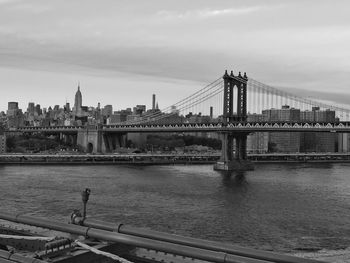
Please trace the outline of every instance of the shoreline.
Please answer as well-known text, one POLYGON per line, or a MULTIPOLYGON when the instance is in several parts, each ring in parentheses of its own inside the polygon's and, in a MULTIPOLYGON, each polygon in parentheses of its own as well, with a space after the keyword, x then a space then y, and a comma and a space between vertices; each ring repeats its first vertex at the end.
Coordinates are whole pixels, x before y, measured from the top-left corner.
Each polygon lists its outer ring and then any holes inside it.
MULTIPOLYGON (((128 161, 110 160, 8 160, 6 161, 0 160, 0 165, 137 165, 141 166, 156 165, 211 165, 215 164, 218 160, 160 160, 152 161, 132 160, 128 161)), ((350 160, 308 160, 304 161, 294 160, 249 160, 254 164, 305 164, 309 163, 313 164, 322 163, 341 163, 346 164, 350 163, 350 160)))
MULTIPOLYGON (((206 165, 215 164, 220 158, 220 153, 202 154, 145 154, 139 153, 141 154, 0 154, 0 165, 184 165, 201 164, 206 165)), ((254 154, 248 155, 248 160, 254 164, 274 164, 310 163, 350 163, 350 154, 338 153, 325 153, 309 154, 305 153, 289 154, 280 154, 254 154)))

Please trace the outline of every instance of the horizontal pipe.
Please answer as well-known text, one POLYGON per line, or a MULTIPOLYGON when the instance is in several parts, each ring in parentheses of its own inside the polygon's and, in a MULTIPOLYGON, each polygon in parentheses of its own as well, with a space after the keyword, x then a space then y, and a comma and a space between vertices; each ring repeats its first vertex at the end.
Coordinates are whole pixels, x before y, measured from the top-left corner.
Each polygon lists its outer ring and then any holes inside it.
POLYGON ((280 254, 259 250, 230 245, 218 242, 210 241, 188 237, 181 236, 157 231, 134 227, 118 223, 105 222, 91 219, 86 219, 81 221, 84 226, 106 230, 134 236, 147 238, 183 245, 204 249, 232 254, 240 256, 280 263, 320 263, 320 261, 310 259, 306 259, 293 256, 280 254))
POLYGON ((0 218, 9 221, 36 226, 53 230, 70 233, 98 239, 100 240, 121 243, 128 245, 155 250, 198 259, 219 263, 268 263, 269 261, 258 260, 230 254, 222 252, 213 251, 176 244, 140 237, 132 236, 114 232, 77 225, 63 223, 61 222, 55 221, 18 214, 19 215, 14 215, 7 213, 0 213, 0 218))

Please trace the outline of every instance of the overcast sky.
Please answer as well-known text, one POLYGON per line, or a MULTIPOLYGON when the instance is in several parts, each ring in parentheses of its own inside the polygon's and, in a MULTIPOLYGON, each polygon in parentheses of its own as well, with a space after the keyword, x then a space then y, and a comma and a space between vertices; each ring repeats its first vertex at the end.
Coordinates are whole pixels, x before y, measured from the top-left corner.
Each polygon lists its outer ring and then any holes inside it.
POLYGON ((115 110, 141 104, 151 105, 151 95, 155 92, 161 109, 194 92, 223 74, 225 68, 248 72, 248 76, 267 84, 279 87, 294 88, 309 91, 313 94, 339 93, 338 99, 350 98, 350 0, 292 0, 288 1, 276 0, 267 1, 257 0, 246 1, 192 0, 141 0, 137 1, 127 0, 0 0, 0 110, 6 110, 8 101, 19 101, 22 108, 26 109, 29 101, 40 103, 43 107, 56 104, 62 105, 67 101, 72 104, 79 81, 83 97, 83 105, 112 104, 115 110))

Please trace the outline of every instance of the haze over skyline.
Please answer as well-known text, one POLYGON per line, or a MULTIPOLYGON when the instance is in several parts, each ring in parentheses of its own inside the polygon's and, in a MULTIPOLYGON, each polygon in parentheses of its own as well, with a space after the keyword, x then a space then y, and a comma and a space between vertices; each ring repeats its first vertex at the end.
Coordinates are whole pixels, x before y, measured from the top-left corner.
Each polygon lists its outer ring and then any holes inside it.
POLYGON ((67 101, 72 104, 79 81, 83 97, 83 104, 90 106, 112 104, 115 110, 141 104, 151 105, 151 94, 156 93, 160 108, 171 105, 222 75, 224 70, 246 71, 249 77, 274 86, 288 88, 327 99, 327 93, 334 93, 332 99, 344 103, 350 98, 350 49, 350 20, 348 13, 350 2, 344 0, 334 1, 311 0, 301 1, 258 0, 242 1, 183 1, 153 0, 149 1, 77 0, 72 1, 16 0, 0 0, 0 81, 1 89, 0 110, 6 110, 8 101, 19 101, 20 107, 26 109, 28 102, 32 101, 43 106, 63 105, 67 101))

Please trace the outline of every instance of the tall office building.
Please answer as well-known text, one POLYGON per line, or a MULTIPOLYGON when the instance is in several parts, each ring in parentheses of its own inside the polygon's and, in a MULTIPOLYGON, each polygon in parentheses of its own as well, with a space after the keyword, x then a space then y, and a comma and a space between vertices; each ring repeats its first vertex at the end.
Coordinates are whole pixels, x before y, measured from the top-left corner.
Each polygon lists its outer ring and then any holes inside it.
POLYGON ((152 109, 154 112, 156 105, 156 96, 154 93, 152 96, 152 109))
POLYGON ((18 102, 8 102, 7 119, 7 124, 9 128, 23 126, 24 122, 23 114, 21 109, 18 108, 18 102))
POLYGON ((102 112, 103 116, 109 117, 112 116, 113 112, 113 106, 111 105, 105 105, 102 112))
POLYGON ((146 105, 135 105, 137 106, 133 107, 133 114, 136 115, 142 115, 145 111, 146 113, 146 105))
POLYGON ((78 89, 75 95, 74 112, 76 116, 80 117, 82 114, 82 94, 80 90, 80 85, 78 85, 78 89))
POLYGON ((69 113, 71 111, 70 107, 70 103, 66 102, 65 107, 64 106, 65 111, 69 113))
POLYGON ((27 111, 30 115, 34 115, 35 109, 35 103, 33 102, 29 102, 28 105, 27 111))
POLYGON ((19 109, 18 106, 18 102, 8 102, 8 106, 7 115, 9 117, 18 115, 17 114, 19 109))
POLYGON ((42 112, 40 104, 37 104, 35 107, 35 114, 39 116, 40 115, 42 115, 42 112))

